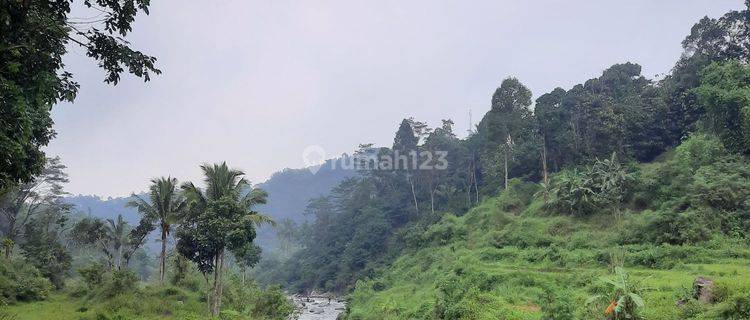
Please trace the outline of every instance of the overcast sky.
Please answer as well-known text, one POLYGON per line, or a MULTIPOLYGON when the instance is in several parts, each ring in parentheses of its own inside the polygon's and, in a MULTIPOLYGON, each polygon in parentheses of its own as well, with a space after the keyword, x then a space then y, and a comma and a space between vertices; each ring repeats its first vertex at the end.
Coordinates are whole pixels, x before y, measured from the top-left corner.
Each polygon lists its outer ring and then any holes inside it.
POLYGON ((455 120, 457 132, 465 133, 469 126, 469 108, 475 124, 489 108, 490 97, 503 78, 514 75, 529 87, 536 97, 559 86, 567 89, 599 74, 610 65, 628 61, 640 63, 647 78, 668 72, 681 53, 680 43, 695 22, 705 15, 716 17, 743 6, 743 0, 662 0, 596 1, 592 0, 418 1, 406 0, 384 1, 212 1, 152 0, 151 15, 138 17, 134 32, 129 38, 135 47, 156 57, 163 74, 146 83, 127 75, 116 88, 102 83, 104 73, 77 48, 65 60, 82 87, 75 103, 58 105, 54 110, 55 129, 59 134, 47 149, 48 154, 61 156, 72 179, 67 188, 73 193, 119 196, 146 189, 149 178, 169 174, 183 180, 200 180, 199 163, 224 161, 245 171, 252 182, 261 182, 283 167, 303 167, 302 152, 309 145, 321 145, 330 156, 352 151, 360 142, 390 145, 401 118, 412 117, 437 126, 445 117, 455 120))

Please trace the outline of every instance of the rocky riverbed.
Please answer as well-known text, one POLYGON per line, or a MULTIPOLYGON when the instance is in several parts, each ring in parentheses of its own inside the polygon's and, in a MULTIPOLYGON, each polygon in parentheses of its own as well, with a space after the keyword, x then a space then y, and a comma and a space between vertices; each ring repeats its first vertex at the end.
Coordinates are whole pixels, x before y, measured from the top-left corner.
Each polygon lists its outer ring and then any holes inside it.
POLYGON ((290 297, 297 308, 298 320, 335 320, 340 314, 344 312, 346 307, 345 302, 336 299, 323 296, 304 296, 297 295, 290 297))

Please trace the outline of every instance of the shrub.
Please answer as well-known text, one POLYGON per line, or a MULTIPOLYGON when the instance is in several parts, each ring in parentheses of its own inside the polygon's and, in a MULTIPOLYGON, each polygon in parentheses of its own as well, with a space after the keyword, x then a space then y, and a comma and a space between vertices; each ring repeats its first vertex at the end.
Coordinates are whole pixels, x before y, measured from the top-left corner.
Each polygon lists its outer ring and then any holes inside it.
POLYGON ((430 227, 423 235, 423 240, 435 244, 444 245, 454 241, 463 239, 466 236, 467 232, 466 228, 461 219, 453 215, 447 215, 442 220, 442 221, 430 227))
POLYGON ((107 269, 102 263, 94 262, 87 266, 78 270, 78 271, 87 287, 90 289, 95 289, 99 287, 103 283, 104 279, 107 269))
POLYGON ((102 292, 105 297, 111 297, 125 293, 131 292, 135 290, 137 286, 139 279, 137 274, 132 271, 127 269, 113 271, 110 278, 105 282, 103 288, 103 292, 102 292))
POLYGON ((613 209, 618 213, 621 205, 631 192, 634 176, 630 169, 621 164, 614 153, 610 159, 601 160, 597 159, 592 165, 579 170, 565 170, 553 176, 550 185, 550 194, 547 204, 549 209, 565 214, 588 215, 602 209, 613 209))
POLYGON ((255 299, 252 311, 252 315, 256 317, 263 317, 264 319, 281 320, 285 319, 294 312, 294 307, 293 305, 286 296, 280 286, 272 286, 267 288, 255 299))
POLYGON ((542 320, 574 320, 575 318, 574 314, 575 306, 571 298, 572 292, 568 290, 558 290, 546 289, 541 299, 541 302, 542 320))
POLYGON ((732 320, 737 319, 737 320, 744 319, 750 319, 750 293, 746 293, 744 294, 735 296, 726 302, 721 305, 718 312, 719 318, 732 320))
POLYGON ((500 210, 517 214, 530 204, 533 199, 535 194, 540 189, 539 184, 530 182, 527 182, 520 179, 511 179, 509 183, 508 189, 503 191, 498 198, 498 202, 497 203, 500 210))
POLYGON ((643 213, 641 221, 635 221, 627 228, 628 232, 622 234, 621 243, 629 243, 646 242, 659 245, 664 243, 676 245, 689 244, 693 244, 709 240, 711 233, 704 218, 706 213, 696 210, 690 209, 682 212, 678 212, 671 210, 662 210, 654 212, 647 211, 643 213))
POLYGON ((12 304, 18 301, 37 301, 46 299, 51 291, 52 286, 48 279, 44 278, 38 270, 31 265, 27 263, 19 261, 0 261, 0 304, 12 304))
POLYGON ((547 246, 553 243, 553 239, 547 232, 548 226, 540 220, 530 219, 523 219, 525 220, 516 221, 505 226, 501 231, 492 233, 492 244, 496 247, 501 248, 507 246, 516 246, 521 248, 547 246))
POLYGON ((691 135, 688 139, 681 143, 676 149, 676 161, 683 167, 694 171, 703 166, 709 165, 719 158, 726 154, 726 150, 720 140, 715 136, 702 133, 696 133, 691 135))

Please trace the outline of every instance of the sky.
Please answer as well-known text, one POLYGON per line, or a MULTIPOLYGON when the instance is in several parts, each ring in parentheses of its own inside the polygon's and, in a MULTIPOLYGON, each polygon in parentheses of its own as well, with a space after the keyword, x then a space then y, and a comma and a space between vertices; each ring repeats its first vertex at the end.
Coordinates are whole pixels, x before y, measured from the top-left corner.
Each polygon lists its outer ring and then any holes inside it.
POLYGON ((411 117, 437 127, 442 119, 453 119, 457 133, 464 135, 470 127, 469 110, 475 125, 489 109, 491 95, 504 78, 516 76, 538 96, 558 87, 567 88, 598 76, 610 65, 631 61, 643 65, 643 74, 651 79, 668 72, 682 53, 680 43, 695 22, 706 15, 714 17, 744 6, 742 0, 641 0, 619 1, 570 0, 439 1, 435 0, 325 1, 269 1, 227 0, 207 1, 153 0, 149 15, 139 15, 129 39, 134 47, 157 58, 162 74, 147 82, 126 74, 117 86, 103 84, 104 74, 79 48, 72 47, 64 62, 82 87, 75 102, 56 105, 52 112, 57 136, 46 149, 48 156, 60 155, 71 178, 66 190, 74 194, 123 196, 146 189, 151 178, 170 175, 182 180, 201 181, 200 164, 226 161, 230 166, 244 170, 251 181, 261 182, 284 167, 303 168, 303 151, 310 146, 324 149, 328 158, 353 151, 361 142, 389 146, 402 119, 411 117))

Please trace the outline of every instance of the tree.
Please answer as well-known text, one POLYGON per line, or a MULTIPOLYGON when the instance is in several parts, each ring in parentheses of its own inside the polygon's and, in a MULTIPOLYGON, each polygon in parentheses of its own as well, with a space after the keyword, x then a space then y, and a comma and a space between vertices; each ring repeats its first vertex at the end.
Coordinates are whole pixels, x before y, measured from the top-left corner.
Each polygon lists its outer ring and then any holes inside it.
POLYGON ((750 36, 750 1, 746 1, 747 10, 739 11, 731 11, 717 19, 705 17, 693 26, 690 33, 682 42, 684 52, 669 75, 660 84, 660 88, 663 92, 666 107, 665 122, 667 134, 667 140, 671 146, 677 145, 691 133, 698 130, 697 123, 701 118, 705 111, 703 107, 698 101, 697 94, 694 89, 700 85, 700 71, 707 66, 714 62, 722 63, 734 60, 746 63, 750 61, 750 45, 747 41, 750 36))
POLYGON ((428 152, 428 159, 425 159, 423 163, 429 166, 422 171, 426 181, 430 199, 430 209, 432 214, 435 215, 436 203, 436 197, 441 195, 440 190, 447 187, 449 173, 448 172, 452 163, 458 159, 458 139, 453 132, 453 121, 448 119, 442 121, 441 127, 435 128, 427 137, 424 142, 423 149, 428 152))
POLYGON ((735 61, 722 64, 714 63, 704 69, 700 74, 700 85, 696 90, 700 104, 705 111, 704 120, 709 130, 720 137, 725 147, 734 152, 745 154, 750 154, 750 89, 750 66, 735 61))
POLYGON ((159 268, 159 275, 160 283, 164 284, 164 278, 166 271, 166 249, 169 235, 174 224, 179 223, 186 205, 185 199, 179 193, 177 189, 177 179, 170 177, 163 177, 151 180, 152 184, 149 189, 149 202, 143 199, 137 195, 133 194, 134 200, 128 203, 128 206, 136 208, 146 219, 157 221, 161 234, 161 248, 159 268))
POLYGON ((260 262, 261 258, 262 249, 258 246, 252 243, 248 243, 243 246, 235 251, 234 253, 236 261, 240 268, 242 286, 245 286, 247 270, 252 268, 260 262))
POLYGON ((42 214, 35 216, 34 219, 25 225, 24 236, 23 240, 20 244, 23 256, 26 262, 32 265, 39 270, 42 275, 48 279, 56 289, 62 289, 65 284, 64 280, 68 273, 71 266, 72 258, 66 247, 61 243, 63 234, 67 231, 69 211, 67 206, 53 206, 46 207, 42 214))
POLYGON ((66 223, 67 217, 54 215, 45 215, 26 225, 24 240, 21 244, 24 259, 40 271, 45 278, 49 279, 50 283, 57 289, 62 289, 65 285, 65 277, 70 269, 73 259, 67 249, 62 245, 60 237, 63 232, 66 223))
POLYGON ((419 207, 415 187, 416 172, 419 161, 418 156, 418 149, 419 137, 416 132, 421 132, 424 127, 421 123, 417 123, 412 119, 403 119, 395 136, 393 145, 394 169, 398 172, 404 174, 409 185, 412 196, 415 209, 415 214, 419 214, 419 207), (415 132, 415 128, 420 130, 415 132))
POLYGON ((186 216, 177 233, 178 241, 177 246, 178 252, 195 263, 208 281, 208 274, 213 273, 213 294, 208 301, 212 315, 217 316, 220 312, 223 287, 222 279, 226 250, 236 253, 246 249, 256 237, 255 227, 264 224, 276 225, 270 218, 253 210, 254 206, 266 203, 267 194, 259 189, 252 188, 249 182, 241 177, 245 174, 239 170, 231 169, 224 163, 211 165, 205 164, 201 166, 204 175, 205 189, 198 188, 191 182, 183 184, 182 188, 188 204, 186 216))
POLYGON ((71 206, 63 201, 63 197, 67 194, 63 189, 63 184, 68 182, 68 176, 64 171, 66 167, 61 162, 59 157, 48 159, 43 171, 29 182, 8 189, 4 194, 0 195, 0 224, 6 240, 5 255, 6 259, 10 258, 14 244, 19 238, 26 225, 37 216, 49 211, 58 211, 68 213, 71 206))
POLYGON ((150 231, 154 229, 154 221, 147 217, 143 217, 136 228, 130 228, 127 222, 123 219, 122 215, 118 215, 116 219, 111 219, 103 220, 98 218, 86 217, 75 224, 71 233, 73 241, 80 246, 89 246, 98 248, 105 256, 111 270, 121 270, 128 265, 130 260, 136 252, 144 243, 146 237, 150 231))
POLYGON ((507 188, 510 167, 510 163, 516 155, 515 150, 522 150, 516 148, 516 145, 532 143, 535 139, 533 115, 530 109, 532 95, 530 90, 526 87, 516 78, 506 78, 492 96, 490 111, 484 117, 479 125, 478 137, 483 151, 482 167, 486 169, 490 176, 494 177, 498 174, 502 174, 502 179, 498 178, 488 184, 492 190, 496 186, 502 186, 507 188), (501 169, 497 169, 498 162, 502 162, 501 169))
POLYGON ((287 253, 291 250, 297 236, 299 227, 296 222, 289 218, 284 218, 278 224, 276 232, 276 237, 279 242, 279 245, 283 253, 287 253))
POLYGON ((122 73, 126 71, 148 81, 151 74, 161 73, 155 66, 156 59, 130 48, 129 43, 124 39, 131 30, 136 15, 140 12, 148 13, 149 0, 125 0, 121 1, 83 0, 84 6, 97 13, 96 18, 84 19, 69 17, 73 0, 44 1, 18 0, 14 1, 3 1, 0 5, 0 105, 2 109, 0 115, 0 190, 6 189, 12 185, 29 182, 44 169, 45 156, 42 149, 54 136, 50 111, 52 106, 61 101, 73 101, 79 87, 65 67, 62 58, 71 44, 79 46, 106 71, 105 82, 116 85, 122 73))

